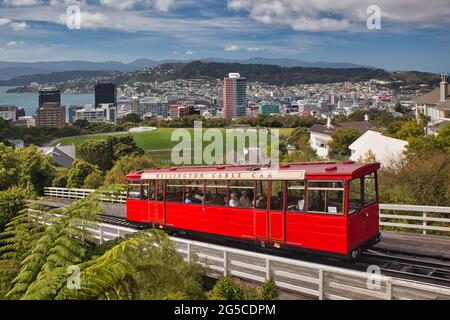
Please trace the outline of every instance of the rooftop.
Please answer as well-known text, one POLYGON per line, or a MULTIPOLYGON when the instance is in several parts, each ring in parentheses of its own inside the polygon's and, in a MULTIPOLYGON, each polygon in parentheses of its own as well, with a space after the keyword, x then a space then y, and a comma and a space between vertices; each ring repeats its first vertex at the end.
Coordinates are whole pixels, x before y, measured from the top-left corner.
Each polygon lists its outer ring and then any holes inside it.
POLYGON ((366 132, 373 127, 371 125, 368 121, 349 121, 347 122, 332 123, 330 128, 327 127, 327 125, 316 124, 312 126, 310 130, 311 132, 323 134, 332 136, 338 129, 347 128, 351 128, 356 130, 362 134, 366 132))
MULTIPOLYGON (((362 164, 351 161, 346 162, 319 162, 303 163, 281 164, 280 167, 271 167, 267 168, 256 165, 240 165, 206 166, 186 167, 158 168, 131 173, 127 177, 132 180, 139 180, 143 174, 147 173, 176 174, 183 174, 178 178, 183 180, 186 174, 212 173, 215 172, 219 173, 248 172, 261 172, 276 171, 280 172, 299 171, 304 170, 306 175, 306 176, 323 175, 331 175, 354 176, 359 174, 376 170, 380 168, 380 164, 376 163, 372 164, 362 164)), ((188 177, 188 179, 192 179, 192 177, 188 177)), ((172 178, 177 180, 177 177, 172 178)))

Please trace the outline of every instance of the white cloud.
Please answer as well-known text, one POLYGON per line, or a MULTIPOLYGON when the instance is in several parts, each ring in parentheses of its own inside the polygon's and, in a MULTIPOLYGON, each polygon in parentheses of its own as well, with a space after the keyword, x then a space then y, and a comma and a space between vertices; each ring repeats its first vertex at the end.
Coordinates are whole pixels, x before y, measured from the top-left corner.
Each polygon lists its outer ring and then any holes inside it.
POLYGON ((188 55, 192 55, 196 54, 196 52, 190 49, 186 51, 187 56, 188 55))
POLYGON ((26 22, 13 22, 8 25, 14 30, 17 31, 22 31, 26 30, 28 26, 26 22))
POLYGON ((155 4, 154 5, 156 9, 160 11, 167 12, 174 6, 175 2, 175 0, 155 0, 155 4))
POLYGON ((142 6, 146 8, 150 8, 151 7, 159 11, 168 12, 175 4, 175 0, 100 0, 101 4, 109 7, 121 10, 126 10, 134 8, 138 6, 142 6))
POLYGON ((246 51, 253 52, 264 51, 265 49, 261 47, 249 47, 245 49, 248 50, 246 51))
POLYGON ((228 0, 228 9, 239 11, 247 11, 251 18, 264 24, 288 26, 297 31, 361 31, 366 30, 366 23, 368 16, 367 9, 370 5, 377 4, 381 9, 382 14, 381 19, 390 23, 411 24, 418 28, 444 26, 449 24, 450 7, 447 0, 429 0, 425 2, 421 0, 377 0, 375 4, 373 0, 245 0, 228 0))
POLYGON ((2 26, 6 25, 10 23, 10 20, 6 18, 0 18, 0 26, 2 26))
POLYGON ((25 43, 22 41, 10 41, 7 43, 5 44, 10 47, 15 46, 22 45, 25 43))
POLYGON ((13 6, 29 6, 38 5, 40 1, 36 0, 5 0, 3 1, 6 5, 13 6))
POLYGON ((226 46, 225 51, 230 51, 234 52, 240 50, 240 47, 236 45, 231 45, 227 47, 226 46))

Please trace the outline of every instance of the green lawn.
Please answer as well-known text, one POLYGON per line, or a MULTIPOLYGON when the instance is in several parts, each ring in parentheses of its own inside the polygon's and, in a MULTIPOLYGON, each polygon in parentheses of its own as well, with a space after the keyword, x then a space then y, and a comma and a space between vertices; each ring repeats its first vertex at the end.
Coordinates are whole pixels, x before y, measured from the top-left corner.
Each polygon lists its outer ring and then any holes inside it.
MULTIPOLYGON (((156 131, 150 132, 134 133, 130 133, 133 137, 137 145, 156 161, 160 162, 170 160, 171 156, 171 149, 179 143, 171 141, 172 133, 177 129, 167 128, 161 128, 156 131)), ((73 144, 78 145, 87 140, 106 140, 108 136, 113 134, 99 134, 97 135, 90 135, 62 138, 54 144, 69 145, 73 144)), ((280 135, 289 136, 293 129, 287 128, 280 129, 280 135)), ((193 129, 187 129, 190 133, 193 138, 193 129)), ((120 137, 128 134, 115 134, 113 135, 120 137)), ((224 129, 219 129, 223 132, 224 132, 224 129)))

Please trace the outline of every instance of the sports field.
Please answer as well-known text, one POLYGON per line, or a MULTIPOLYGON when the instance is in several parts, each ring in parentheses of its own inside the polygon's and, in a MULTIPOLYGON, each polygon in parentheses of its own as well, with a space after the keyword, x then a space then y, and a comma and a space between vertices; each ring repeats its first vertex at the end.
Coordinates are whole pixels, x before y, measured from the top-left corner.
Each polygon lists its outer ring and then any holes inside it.
MULTIPOLYGON (((89 135, 63 138, 54 143, 54 145, 60 144, 63 145, 72 145, 70 144, 78 145, 87 140, 106 140, 108 136, 114 135, 118 137, 123 136, 132 135, 137 145, 145 151, 154 161, 163 162, 170 160, 172 148, 176 146, 179 142, 175 141, 171 141, 172 135, 175 129, 171 128, 161 128, 152 132, 126 133, 103 134, 93 135, 89 135)), ((280 129, 280 134, 289 137, 293 129, 287 128, 280 129)), ((192 129, 182 129, 189 131, 192 138, 194 130, 192 129)), ((223 134, 225 137, 225 129, 219 129, 223 134)), ((205 147, 208 143, 204 142, 203 147, 205 147)))

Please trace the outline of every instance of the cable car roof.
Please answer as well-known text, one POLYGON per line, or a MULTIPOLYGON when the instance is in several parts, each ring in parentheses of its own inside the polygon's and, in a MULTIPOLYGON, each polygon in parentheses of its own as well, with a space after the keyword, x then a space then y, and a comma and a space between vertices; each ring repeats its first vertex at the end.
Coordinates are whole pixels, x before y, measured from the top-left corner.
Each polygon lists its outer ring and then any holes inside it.
POLYGON ((350 161, 343 162, 323 162, 301 163, 282 164, 278 167, 267 167, 256 165, 238 165, 192 166, 165 168, 157 168, 130 173, 127 177, 128 180, 138 180, 165 179, 208 180, 212 179, 219 180, 245 180, 249 179, 262 180, 303 180, 308 176, 341 176, 350 178, 376 171, 380 168, 380 163, 364 164, 357 163, 350 161))

